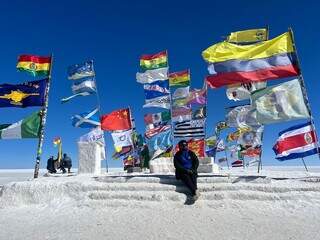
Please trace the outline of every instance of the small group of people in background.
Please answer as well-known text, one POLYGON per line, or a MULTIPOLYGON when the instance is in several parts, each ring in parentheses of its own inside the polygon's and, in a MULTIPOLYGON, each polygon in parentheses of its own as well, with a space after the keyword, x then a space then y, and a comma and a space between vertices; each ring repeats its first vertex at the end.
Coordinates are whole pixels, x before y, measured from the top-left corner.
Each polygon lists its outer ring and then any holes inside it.
POLYGON ((65 153, 64 152, 63 157, 60 161, 58 159, 54 159, 54 158, 52 155, 47 161, 47 169, 49 173, 57 173, 57 170, 61 170, 63 172, 61 173, 66 173, 68 170, 68 173, 71 173, 72 161, 70 157, 65 153))

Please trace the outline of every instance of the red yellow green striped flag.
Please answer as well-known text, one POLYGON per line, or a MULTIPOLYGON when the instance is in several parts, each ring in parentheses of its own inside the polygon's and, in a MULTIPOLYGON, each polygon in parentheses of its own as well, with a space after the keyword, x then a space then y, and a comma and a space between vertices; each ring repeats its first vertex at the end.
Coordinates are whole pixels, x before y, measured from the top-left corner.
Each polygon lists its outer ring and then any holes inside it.
POLYGON ((26 71, 30 73, 31 75, 36 76, 48 76, 49 74, 50 67, 51 63, 51 57, 44 57, 33 55, 20 55, 18 59, 17 68, 20 71, 26 71))
POLYGON ((170 86, 181 87, 186 87, 190 85, 190 72, 189 70, 185 70, 183 71, 171 73, 169 75, 169 84, 170 86))
POLYGON ((144 70, 150 70, 160 68, 167 67, 168 63, 167 58, 167 51, 163 51, 161 52, 156 54, 148 55, 142 55, 140 58, 140 67, 144 70))

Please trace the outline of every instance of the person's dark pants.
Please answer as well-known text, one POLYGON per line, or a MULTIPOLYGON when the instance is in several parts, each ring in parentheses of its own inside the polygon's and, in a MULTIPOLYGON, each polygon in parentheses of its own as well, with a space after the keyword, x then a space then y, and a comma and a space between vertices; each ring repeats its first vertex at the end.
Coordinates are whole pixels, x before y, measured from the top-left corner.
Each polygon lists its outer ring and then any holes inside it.
POLYGON ((190 191, 192 195, 195 195, 196 194, 197 186, 197 178, 196 174, 192 174, 184 173, 180 175, 180 178, 190 191))

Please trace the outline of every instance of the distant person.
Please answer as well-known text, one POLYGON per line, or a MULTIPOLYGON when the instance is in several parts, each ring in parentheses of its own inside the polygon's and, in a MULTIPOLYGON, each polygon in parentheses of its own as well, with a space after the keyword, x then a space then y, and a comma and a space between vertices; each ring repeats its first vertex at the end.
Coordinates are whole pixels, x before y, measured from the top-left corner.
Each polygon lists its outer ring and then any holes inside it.
POLYGON ((192 200, 195 201, 199 198, 199 193, 197 189, 197 169, 199 165, 199 161, 195 153, 192 151, 188 149, 188 145, 186 141, 185 140, 181 140, 178 144, 179 148, 179 151, 175 154, 174 159, 175 172, 176 178, 182 180, 182 181, 187 187, 190 191, 191 192, 192 200))
POLYGON ((57 172, 55 166, 55 161, 53 156, 51 156, 47 161, 47 169, 49 173, 55 173, 57 172))
POLYGON ((70 173, 71 172, 72 162, 71 158, 65 153, 63 155, 62 162, 60 168, 63 172, 64 173, 67 171, 64 169, 68 169, 68 173, 70 173))

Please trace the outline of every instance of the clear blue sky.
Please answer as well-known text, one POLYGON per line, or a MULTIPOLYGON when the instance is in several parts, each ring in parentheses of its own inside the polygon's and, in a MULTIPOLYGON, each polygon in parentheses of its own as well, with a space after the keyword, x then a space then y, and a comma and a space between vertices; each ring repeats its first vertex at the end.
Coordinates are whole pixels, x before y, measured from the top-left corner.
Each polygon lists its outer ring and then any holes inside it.
MULTIPOLYGON (((100 92, 102 112, 106 113, 119 108, 130 106, 133 112, 139 133, 144 131, 143 114, 151 110, 142 108, 144 97, 142 86, 135 82, 135 74, 139 69, 139 55, 146 53, 154 53, 167 49, 169 53, 169 63, 171 72, 191 68, 192 86, 200 88, 207 72, 206 65, 201 56, 201 51, 219 40, 230 32, 244 29, 262 27, 269 24, 271 38, 286 31, 289 26, 293 28, 308 92, 316 124, 320 130, 319 89, 320 44, 319 17, 320 4, 315 1, 309 1, 297 4, 293 1, 151 1, 19 1, 1 1, 0 17, 1 31, 0 49, 1 55, 0 60, 1 72, 0 83, 18 83, 33 79, 28 74, 17 72, 15 67, 18 55, 26 53, 42 55, 54 54, 54 60, 45 140, 41 167, 45 167, 48 156, 56 153, 51 140, 56 136, 62 136, 64 151, 70 154, 76 166, 77 148, 76 140, 88 130, 71 127, 70 117, 74 114, 93 109, 96 103, 95 96, 78 98, 64 105, 60 105, 60 98, 71 95, 70 82, 66 78, 66 69, 70 65, 90 59, 94 59, 99 92, 100 92)), ((34 168, 37 140, 0 140, 0 168, 34 168)), ((213 128, 216 122, 224 119, 225 107, 235 104, 226 98, 224 88, 217 90, 210 90, 208 102, 208 133, 213 133, 213 128)), ((281 163, 274 159, 272 148, 278 132, 299 122, 299 121, 276 124, 266 126, 263 153, 263 163, 269 165, 300 165, 301 161, 295 160, 281 163)), ((0 108, 1 123, 16 122, 38 108, 25 109, 11 108, 0 108)), ((112 144, 110 134, 106 132, 107 153, 110 167, 122 166, 121 162, 111 160, 112 144)), ((317 157, 307 157, 307 164, 319 165, 320 161, 317 157)), ((280 81, 274 81, 270 84, 280 83, 280 81)))

